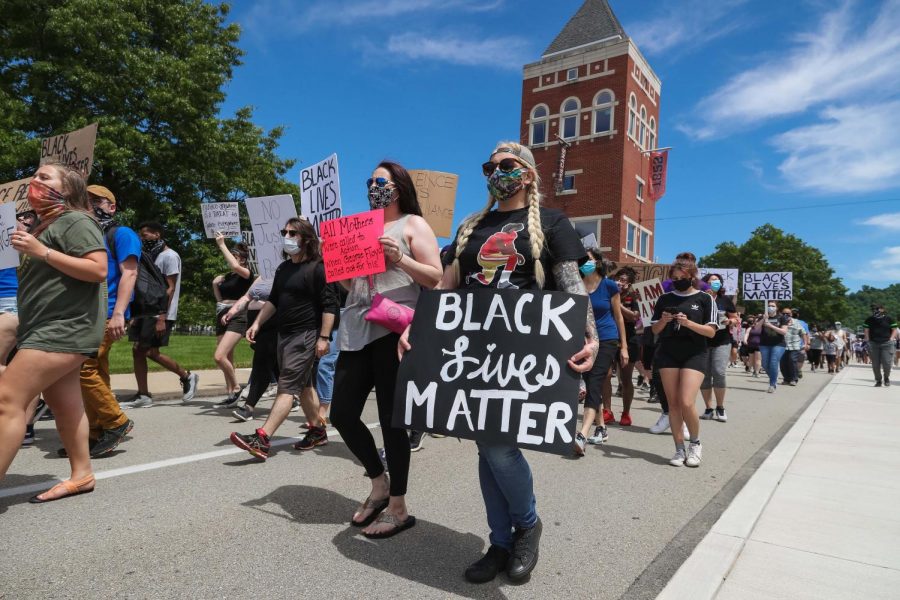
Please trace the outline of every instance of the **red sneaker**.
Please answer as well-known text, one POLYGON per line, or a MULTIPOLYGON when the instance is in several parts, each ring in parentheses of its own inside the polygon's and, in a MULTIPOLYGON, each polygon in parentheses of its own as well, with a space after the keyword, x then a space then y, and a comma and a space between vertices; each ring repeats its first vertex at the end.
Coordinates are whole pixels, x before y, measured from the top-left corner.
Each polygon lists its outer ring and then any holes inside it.
POLYGON ((614 414, 610 411, 604 408, 602 413, 603 415, 603 419, 604 423, 617 423, 614 414))
POLYGON ((629 413, 622 413, 619 422, 620 426, 631 426, 632 424, 632 420, 629 413))

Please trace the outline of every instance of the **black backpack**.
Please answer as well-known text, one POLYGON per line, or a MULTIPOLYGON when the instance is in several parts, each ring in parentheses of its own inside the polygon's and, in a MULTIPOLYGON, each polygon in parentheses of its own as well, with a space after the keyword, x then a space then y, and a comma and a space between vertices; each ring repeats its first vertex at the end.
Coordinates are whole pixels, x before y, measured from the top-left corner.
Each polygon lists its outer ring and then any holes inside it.
MULTIPOLYGON (((131 318, 150 317, 155 317, 166 312, 168 308, 167 280, 153 260, 146 252, 142 251, 138 261, 138 272, 134 290, 134 297, 131 304, 131 318)), ((114 261, 118 264, 115 243, 115 233, 119 226, 113 226, 106 233, 107 246, 114 261)))

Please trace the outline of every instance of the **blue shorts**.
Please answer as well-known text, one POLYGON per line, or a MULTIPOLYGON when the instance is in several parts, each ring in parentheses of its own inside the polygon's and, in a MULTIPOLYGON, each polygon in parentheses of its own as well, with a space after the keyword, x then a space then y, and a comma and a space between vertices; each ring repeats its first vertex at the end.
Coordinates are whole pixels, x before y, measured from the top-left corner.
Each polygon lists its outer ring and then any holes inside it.
POLYGON ((14 315, 18 315, 17 302, 17 297, 13 296, 14 297, 6 297, 0 298, 0 313, 8 313, 14 315))

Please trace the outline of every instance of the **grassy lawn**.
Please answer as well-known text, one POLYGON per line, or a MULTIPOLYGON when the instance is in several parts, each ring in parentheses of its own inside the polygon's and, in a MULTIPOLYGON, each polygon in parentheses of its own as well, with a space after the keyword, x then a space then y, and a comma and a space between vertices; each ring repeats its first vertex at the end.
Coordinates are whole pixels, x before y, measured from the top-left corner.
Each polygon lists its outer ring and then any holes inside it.
MULTIPOLYGON (((213 357, 216 345, 216 338, 212 336, 194 336, 171 334, 169 346, 162 348, 161 352, 175 360, 183 367, 188 370, 217 369, 213 357)), ((110 369, 113 374, 133 372, 132 345, 126 338, 113 344, 110 354, 110 369)), ((235 349, 235 362, 238 367, 251 367, 252 351, 246 341, 242 340, 235 349)), ((152 361, 148 361, 151 371, 163 371, 164 369, 152 361)))

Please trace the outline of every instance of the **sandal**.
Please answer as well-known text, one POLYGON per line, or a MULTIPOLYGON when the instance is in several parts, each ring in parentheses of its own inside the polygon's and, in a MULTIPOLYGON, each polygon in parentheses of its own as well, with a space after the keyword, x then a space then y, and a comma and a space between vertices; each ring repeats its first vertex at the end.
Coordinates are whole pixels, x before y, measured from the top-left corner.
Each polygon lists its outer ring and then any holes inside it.
POLYGON ((386 509, 389 503, 389 497, 379 500, 374 500, 369 496, 361 505, 357 512, 360 512, 371 509, 373 511, 362 521, 356 521, 351 517, 351 524, 356 527, 365 527, 369 525, 378 518, 381 513, 386 509))
POLYGON ((90 493, 94 491, 95 483, 95 476, 91 474, 77 481, 67 480, 58 483, 48 490, 32 497, 29 500, 30 503, 45 503, 80 494, 90 493), (61 488, 67 492, 66 494, 49 498, 40 499, 40 496, 57 491, 57 488, 61 488), (90 486, 88 490, 86 486, 90 486))
POLYGON ((382 539, 391 537, 401 532, 414 526, 416 522, 416 518, 410 515, 405 520, 401 521, 393 514, 382 512, 375 520, 376 523, 384 523, 392 525, 393 528, 383 532, 369 533, 363 532, 364 536, 371 539, 382 539))

